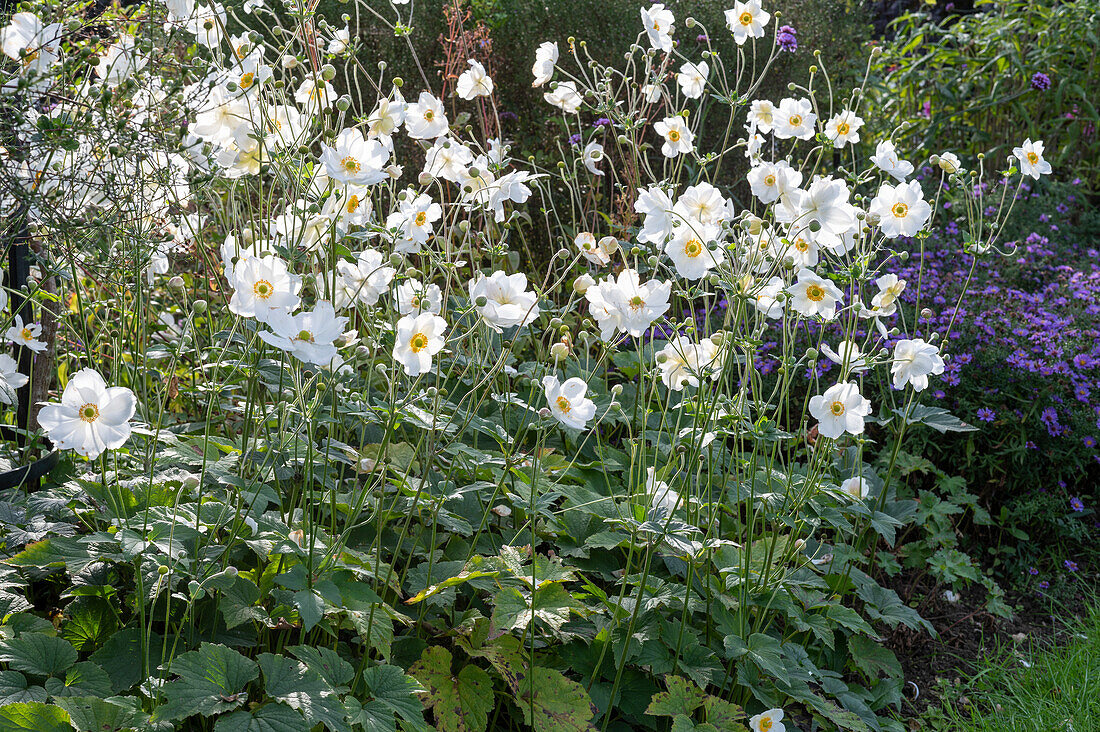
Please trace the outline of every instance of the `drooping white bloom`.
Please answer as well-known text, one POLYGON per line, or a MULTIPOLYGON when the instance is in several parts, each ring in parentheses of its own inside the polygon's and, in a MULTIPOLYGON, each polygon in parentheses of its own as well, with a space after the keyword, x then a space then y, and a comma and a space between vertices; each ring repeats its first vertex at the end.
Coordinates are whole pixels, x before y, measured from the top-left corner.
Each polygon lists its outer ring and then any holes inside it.
POLYGON ((952 152, 944 152, 938 155, 937 165, 944 171, 949 174, 953 174, 962 170, 961 162, 957 155, 952 152))
POLYGON ((442 293, 440 287, 435 284, 429 284, 425 286, 418 280, 414 278, 409 278, 397 286, 397 294, 398 312, 403 315, 418 315, 425 312, 439 314, 442 304, 442 293))
POLYGON ((329 41, 326 47, 326 53, 336 55, 344 53, 347 49, 350 42, 350 31, 347 25, 343 28, 334 32, 333 36, 329 41))
POLYGON ((546 398, 552 415, 563 425, 572 429, 583 429, 596 413, 595 403, 586 396, 588 386, 581 378, 573 377, 561 383, 556 376, 546 375, 542 382, 546 398))
POLYGON ((865 357, 856 343, 850 340, 840 340, 836 352, 826 343, 821 344, 821 352, 834 363, 840 366, 842 378, 847 378, 849 374, 856 374, 865 372, 869 367, 865 357))
POLYGON ((472 100, 477 97, 491 96, 494 89, 493 81, 482 64, 474 59, 469 59, 468 63, 470 67, 459 76, 456 87, 456 92, 461 99, 472 100))
POLYGON ((592 139, 585 147, 582 153, 581 159, 587 170, 594 175, 599 176, 604 175, 603 171, 599 170, 598 165, 605 157, 603 145, 592 139))
POLYGON ((406 315, 397 322, 395 343, 392 356, 395 360, 400 363, 408 376, 415 377, 431 371, 433 356, 444 348, 447 323, 443 318, 433 313, 422 313, 418 315, 406 315))
POLYGON ((331 302, 321 299, 312 311, 302 312, 292 315, 282 311, 274 312, 267 323, 273 331, 261 331, 259 336, 267 343, 288 353, 305 362, 321 366, 329 365, 339 355, 334 342, 342 336, 348 317, 337 316, 331 302))
POLYGON ((792 138, 805 139, 810 139, 814 134, 817 116, 813 111, 812 103, 807 99, 784 98, 780 103, 779 108, 774 117, 774 134, 777 139, 788 139, 792 138))
POLYGON ((385 262, 381 253, 373 249, 366 249, 360 253, 354 263, 342 260, 337 263, 337 270, 340 276, 339 284, 349 300, 357 300, 368 306, 374 306, 382 295, 388 291, 396 270, 385 262))
POLYGON ((828 321, 836 317, 836 308, 843 295, 835 284, 807 269, 803 269, 798 272, 796 283, 787 288, 787 292, 791 295, 790 303, 792 308, 797 312, 806 317, 817 315, 828 321))
POLYGON ((680 501, 681 497, 676 491, 672 490, 668 483, 657 479, 655 467, 647 467, 647 474, 644 489, 649 501, 650 509, 655 512, 662 511, 668 514, 675 510, 680 501))
POLYGON ((1044 144, 1041 140, 1032 142, 1031 138, 1027 138, 1022 146, 1013 149, 1013 155, 1017 158, 1021 172, 1036 179, 1045 174, 1050 174, 1052 170, 1050 163, 1043 158, 1044 144))
POLYGON ((846 433, 859 435, 865 430, 864 418, 872 412, 870 401, 861 395, 857 385, 851 382, 841 382, 827 389, 823 394, 812 397, 809 404, 809 410, 812 416, 819 421, 818 431, 821 436, 835 439, 846 433))
POLYGON ((852 230, 857 224, 856 209, 849 201, 850 191, 844 180, 830 177, 819 177, 814 179, 807 190, 797 189, 793 190, 782 199, 782 205, 775 210, 776 220, 783 223, 790 223, 795 230, 811 227, 816 222, 821 228, 814 233, 820 237, 835 239, 852 230))
POLYGON ((749 126, 762 133, 766 134, 772 131, 777 110, 775 106, 771 101, 764 99, 757 99, 752 102, 747 117, 747 121, 749 126))
POLYGON ((120 448, 128 439, 131 433, 130 421, 136 410, 136 397, 130 389, 123 387, 108 387, 102 376, 93 369, 85 368, 73 375, 66 385, 59 404, 48 404, 39 413, 38 422, 58 449, 70 449, 90 459, 96 458, 106 450, 120 448))
POLYGON ((779 299, 779 294, 785 289, 785 284, 780 276, 773 276, 757 291, 752 301, 756 309, 764 316, 771 319, 778 319, 782 317, 784 306, 779 299))
POLYGON ((931 215, 931 206, 924 200, 919 181, 910 181, 909 183, 895 185, 883 184, 867 210, 871 216, 877 217, 880 230, 886 238, 895 238, 899 236, 915 236, 928 221, 931 215))
POLYGON ((764 34, 764 26, 769 22, 770 14, 761 9, 760 0, 750 0, 746 2, 736 1, 734 7, 725 11, 726 24, 738 45, 742 45, 750 38, 762 38, 764 34))
POLYGON ((906 179, 914 170, 913 164, 899 158, 894 143, 888 139, 878 143, 875 154, 870 159, 873 164, 899 182, 904 183, 906 179))
POLYGON ((672 36, 675 20, 672 12, 661 3, 657 3, 648 8, 641 8, 640 12, 642 20, 649 42, 653 48, 667 53, 672 51, 673 45, 672 36))
POLYGON ((860 138, 859 130, 865 122, 853 112, 845 109, 830 119, 825 126, 825 136, 833 142, 834 147, 839 148, 859 142, 860 138))
POLYGON ((24 347, 36 352, 42 352, 47 348, 47 344, 38 340, 43 326, 37 323, 24 323, 22 316, 17 314, 5 335, 6 339, 18 346, 24 347))
POLYGON ((938 375, 944 372, 945 364, 936 346, 919 338, 902 340, 895 344, 892 368, 894 388, 901 389, 907 384, 911 385, 915 391, 923 391, 928 385, 930 375, 938 375))
POLYGON ((877 278, 876 283, 880 291, 872 299, 872 307, 868 310, 861 311, 860 316, 866 318, 891 316, 897 311, 897 300, 905 289, 907 284, 905 280, 900 279, 894 274, 887 274, 877 278))
POLYGON ((544 94, 545 101, 569 114, 575 113, 580 107, 583 101, 583 97, 578 91, 574 82, 570 81, 556 83, 552 90, 544 94))
POLYGON ((405 121, 407 104, 396 86, 391 95, 380 99, 367 120, 367 133, 368 137, 379 140, 389 148, 392 148, 392 135, 405 121))
POLYGON ((332 146, 322 145, 321 160, 329 177, 338 182, 359 185, 370 185, 383 181, 387 176, 385 170, 390 154, 388 149, 378 140, 367 140, 359 129, 350 128, 341 130, 332 146))
POLYGON ((532 70, 534 78, 532 86, 537 87, 541 86, 547 82, 552 78, 557 61, 559 57, 559 50, 556 42, 543 42, 536 51, 535 60, 532 70))
POLYGON ((229 311, 242 317, 255 317, 258 321, 266 323, 274 311, 290 312, 300 304, 299 292, 301 285, 301 277, 289 273, 286 263, 277 256, 269 255, 261 257, 248 257, 234 264, 229 280, 234 292, 229 303, 229 311))
POLYGON ((223 39, 223 32, 227 25, 227 15, 223 4, 214 2, 211 6, 197 5, 184 27, 195 36, 197 42, 211 49, 218 47, 223 39))
POLYGON ((698 280, 705 276, 710 270, 725 261, 725 253, 721 246, 711 250, 708 245, 719 237, 719 228, 713 225, 696 224, 682 226, 675 230, 665 247, 665 252, 672 260, 679 275, 689 280, 698 280))
POLYGON ((657 363, 662 381, 666 387, 673 391, 681 391, 686 384, 697 388, 702 380, 708 377, 715 381, 719 376, 722 366, 722 352, 711 339, 704 339, 697 344, 684 336, 676 333, 656 356, 657 363))
POLYGON ((693 134, 682 116, 668 117, 654 124, 654 130, 665 139, 662 148, 662 152, 666 157, 673 158, 693 151, 693 134))
POLYGON ((538 299, 535 293, 527 291, 527 279, 525 274, 517 273, 510 275, 498 270, 488 277, 482 274, 469 282, 468 286, 470 297, 480 315, 489 327, 498 332, 504 328, 527 325, 533 322, 539 315, 538 299), (478 304, 482 298, 486 299, 484 304, 478 304))
POLYGON ((606 236, 597 241, 595 235, 590 232, 581 232, 575 238, 574 242, 588 261, 599 266, 605 266, 610 263, 612 255, 618 248, 618 241, 614 237, 606 236))
POLYGON ((668 310, 672 282, 653 280, 641 284, 637 270, 625 269, 619 274, 617 279, 613 276, 586 290, 585 296, 590 305, 590 311, 599 324, 602 340, 608 340, 617 332, 625 332, 639 338, 645 330, 668 310))
POLYGON ((426 154, 424 171, 430 175, 459 184, 467 177, 467 171, 474 161, 474 152, 466 146, 447 137, 439 137, 426 154))
POLYGON ((29 377, 19 372, 17 360, 6 354, 0 354, 0 403, 15 405, 16 401, 15 390, 24 386, 29 382, 29 377))
POLYGON ((867 497, 870 492, 870 484, 867 480, 860 476, 854 476, 841 483, 839 490, 857 500, 861 500, 867 497))
POLYGON ((412 139, 434 139, 446 133, 449 125, 444 109, 442 101, 427 91, 422 91, 419 96, 417 102, 408 104, 405 113, 405 125, 407 133, 412 139))
POLYGON ((781 721, 784 717, 784 712, 782 709, 774 708, 752 717, 749 722, 752 732, 786 732, 785 727, 781 721))
POLYGON ((707 63, 703 62, 697 63, 685 62, 681 67, 677 77, 677 81, 684 96, 690 99, 695 99, 702 96, 709 76, 709 68, 707 63))
POLYGON ((667 192, 658 186, 654 185, 639 192, 634 204, 634 210, 644 216, 643 226, 638 235, 638 240, 651 244, 662 245, 671 234, 677 219, 673 214, 674 204, 667 192))
POLYGON ((752 167, 747 177, 752 192, 763 204, 769 204, 794 191, 801 184, 803 177, 801 172, 793 168, 784 159, 776 162, 765 162, 752 167))
POLYGON ((294 107, 287 105, 274 105, 268 108, 267 133, 264 139, 264 143, 267 147, 275 149, 284 149, 297 147, 303 142, 308 124, 307 118, 294 107))

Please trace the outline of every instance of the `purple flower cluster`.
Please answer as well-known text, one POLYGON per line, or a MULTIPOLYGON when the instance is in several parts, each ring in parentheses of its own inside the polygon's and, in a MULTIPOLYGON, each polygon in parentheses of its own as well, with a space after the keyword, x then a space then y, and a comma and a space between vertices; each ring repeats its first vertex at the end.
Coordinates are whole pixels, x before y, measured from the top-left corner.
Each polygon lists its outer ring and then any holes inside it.
POLYGON ((1030 84, 1032 88, 1038 91, 1044 91, 1050 88, 1052 82, 1049 76, 1042 72, 1037 72, 1031 77, 1030 84))
POLYGON ((792 26, 786 25, 782 25, 778 30, 776 42, 781 51, 790 52, 795 52, 798 48, 798 43, 796 35, 796 31, 792 26))

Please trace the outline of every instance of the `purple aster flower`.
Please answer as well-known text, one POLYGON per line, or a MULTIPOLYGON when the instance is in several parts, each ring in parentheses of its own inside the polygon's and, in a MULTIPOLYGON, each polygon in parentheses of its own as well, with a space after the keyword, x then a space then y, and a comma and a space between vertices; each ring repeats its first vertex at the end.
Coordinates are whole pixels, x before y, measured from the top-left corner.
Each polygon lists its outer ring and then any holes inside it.
POLYGON ((515 112, 509 111, 500 112, 499 116, 501 120, 518 121, 518 116, 515 112))
POLYGON ((1071 572, 1076 572, 1079 568, 1077 564, 1071 560, 1064 560, 1064 565, 1067 570, 1071 572))
POLYGON ((981 408, 977 410, 977 418, 984 422, 990 422, 994 421, 996 414, 994 410, 987 408, 981 408))
POLYGON ((1082 501, 1078 497, 1074 497, 1070 499, 1070 506, 1074 512, 1084 512, 1085 507, 1082 501))
POLYGON ((582 140, 582 136, 579 132, 575 134, 571 135, 568 139, 569 144, 573 146, 578 146, 582 140))
POLYGON ((1082 442, 1085 447, 1091 448, 1096 446, 1097 442, 1095 438, 1090 435, 1082 438, 1082 442))
POLYGON ((1050 584, 1048 581, 1044 580, 1040 581, 1038 586, 1040 589, 1044 589, 1044 590, 1049 588, 1050 584))
POLYGON ((1036 576, 1039 574, 1039 570, 1037 568, 1033 567, 1029 567, 1028 572, 1029 575, 1036 576))
POLYGON ((1036 72, 1031 78, 1030 83, 1032 88, 1039 91, 1044 91, 1050 88, 1051 84, 1051 80, 1049 76, 1042 72, 1036 72))
POLYGON ((594 127, 611 127, 611 120, 605 117, 601 117, 591 124, 594 127))
POLYGON ((796 31, 792 26, 786 25, 782 25, 778 30, 776 42, 782 51, 791 52, 795 52, 798 47, 798 43, 796 35, 796 31))

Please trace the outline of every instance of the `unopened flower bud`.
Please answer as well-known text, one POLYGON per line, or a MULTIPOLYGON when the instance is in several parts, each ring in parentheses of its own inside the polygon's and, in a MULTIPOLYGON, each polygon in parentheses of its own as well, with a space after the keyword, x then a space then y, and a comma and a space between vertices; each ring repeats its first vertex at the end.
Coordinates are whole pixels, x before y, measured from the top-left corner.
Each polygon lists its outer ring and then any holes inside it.
POLYGON ((321 78, 326 81, 330 81, 334 78, 336 74, 336 70, 334 66, 330 64, 325 64, 321 70, 321 78))
POLYGON ((552 345, 550 349, 550 353, 555 360, 562 360, 568 357, 569 353, 569 349, 567 345, 558 341, 552 345))
POLYGON ((576 278, 573 283, 573 291, 579 295, 582 295, 586 292, 588 288, 596 284, 595 280, 590 274, 585 273, 576 278))
POLYGON ((196 299, 193 304, 193 309, 196 314, 204 314, 207 310, 208 304, 205 299, 196 299))
POLYGON ((552 416, 551 410, 547 407, 541 407, 538 413, 540 417, 544 418, 548 418, 552 416))
POLYGON ((283 56, 281 60, 281 65, 283 69, 290 70, 296 69, 300 62, 297 57, 289 54, 283 56))
POLYGON ((486 296, 482 295, 476 298, 475 303, 476 307, 482 308, 486 306, 488 301, 486 296))
POLYGON ((182 277, 177 275, 170 278, 168 282, 168 286, 171 291, 177 294, 181 294, 185 289, 185 283, 182 277))

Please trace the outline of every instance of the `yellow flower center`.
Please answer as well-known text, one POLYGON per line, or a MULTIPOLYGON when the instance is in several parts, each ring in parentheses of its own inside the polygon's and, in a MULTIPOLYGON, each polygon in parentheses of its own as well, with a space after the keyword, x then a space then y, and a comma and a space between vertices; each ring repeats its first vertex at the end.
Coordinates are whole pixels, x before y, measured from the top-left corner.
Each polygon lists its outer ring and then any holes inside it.
POLYGON ((775 185, 776 179, 775 175, 770 174, 764 177, 764 182, 766 186, 771 187, 775 185))
POLYGON ((703 250, 702 244, 696 238, 691 238, 684 244, 684 253, 693 258, 698 256, 703 250))
POLYGON ((24 67, 29 67, 39 56, 39 51, 34 51, 32 52, 28 52, 24 57, 22 62, 24 67))
POLYGON ((254 81, 254 75, 251 71, 241 75, 238 86, 242 89, 246 89, 250 88, 254 81))
POLYGON ((87 403, 82 405, 78 411, 81 420, 89 424, 95 422, 100 416, 99 410, 97 405, 93 403, 87 403))
POLYGON ((360 171, 360 164, 357 159, 351 156, 346 156, 341 162, 342 167, 348 172, 357 173, 360 171))
POLYGON ((431 122, 434 118, 434 111, 429 109, 424 111, 423 117, 426 121, 431 122))
POLYGON ((247 44, 243 44, 235 48, 235 52, 236 56, 240 59, 244 59, 247 54, 249 50, 249 46, 247 44))
POLYGON ((792 127, 796 127, 802 125, 802 119, 801 115, 794 115, 789 118, 789 123, 792 127))
POLYGON ((838 417, 843 415, 846 410, 845 406, 842 402, 838 401, 834 401, 830 406, 830 411, 833 415, 838 417))
POLYGON ((415 216, 414 223, 417 227, 422 226, 426 223, 426 212, 422 211, 415 216))
POLYGON ((674 130, 669 130, 668 135, 668 139, 673 142, 678 142, 681 136, 678 130, 672 129, 674 130))
POLYGON ((34 336, 30 328, 24 327, 20 332, 21 337, 25 340, 32 340, 34 336))
POLYGON ((806 289, 806 295, 808 299, 814 302, 818 302, 824 299, 825 295, 824 289, 820 286, 816 284, 811 284, 806 289))
POLYGON ((274 293, 274 289, 271 283, 267 280, 260 279, 253 286, 254 294, 262 299, 266 300, 274 293))
POLYGON ((426 334, 422 332, 417 332, 410 338, 410 348, 414 353, 418 353, 422 350, 427 347, 429 340, 426 334))
POLYGON ((1038 163, 1040 157, 1036 153, 1032 151, 1033 152, 1028 152, 1026 156, 1028 161, 1033 165, 1038 163))
POLYGON ((354 213, 358 208, 360 204, 360 200, 357 195, 353 194, 349 197, 346 208, 346 213, 350 214, 354 213))
POLYGON ((839 135, 845 135, 849 134, 851 128, 849 124, 845 122, 842 122, 837 125, 837 131, 839 135))
POLYGON ((658 22, 654 21, 653 24, 653 30, 658 33, 661 29, 661 28, 658 22))
POLYGON ((903 218, 907 215, 909 208, 907 204, 901 202, 897 202, 891 209, 891 213, 897 218, 903 218))
POLYGON ((809 244, 807 240, 800 237, 793 242, 793 246, 799 251, 803 253, 807 252, 809 249, 809 244))
POLYGON ((211 31, 214 27, 214 21, 208 19, 203 22, 203 28, 207 31, 211 31))
POLYGON ((555 401, 558 408, 562 413, 568 413, 571 411, 572 407, 568 399, 563 396, 559 396, 555 401))
POLYGON ((629 304, 634 311, 644 306, 644 300, 640 296, 636 295, 629 300, 629 304))
POLYGON ((743 26, 747 26, 751 25, 753 19, 751 14, 749 12, 745 12, 741 14, 739 20, 743 26))
POLYGON ((772 729, 773 723, 771 717, 764 717, 760 719, 759 725, 761 732, 765 732, 768 730, 772 729))

